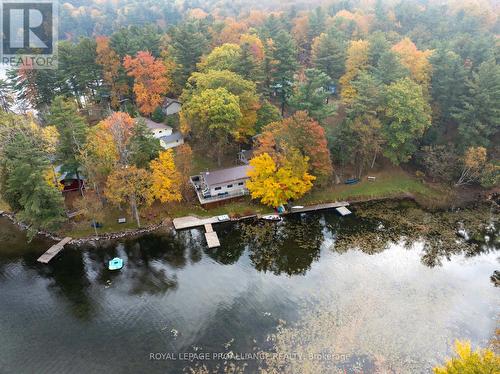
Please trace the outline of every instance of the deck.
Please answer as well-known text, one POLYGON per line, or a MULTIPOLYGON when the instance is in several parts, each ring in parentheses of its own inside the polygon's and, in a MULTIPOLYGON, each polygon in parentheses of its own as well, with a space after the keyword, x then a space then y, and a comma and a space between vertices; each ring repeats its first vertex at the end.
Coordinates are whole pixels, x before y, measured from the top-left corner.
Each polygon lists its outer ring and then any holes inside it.
POLYGON ((72 240, 72 238, 70 237, 66 237, 51 247, 43 254, 39 257, 37 261, 46 264, 50 262, 59 252, 63 250, 64 246, 72 240))

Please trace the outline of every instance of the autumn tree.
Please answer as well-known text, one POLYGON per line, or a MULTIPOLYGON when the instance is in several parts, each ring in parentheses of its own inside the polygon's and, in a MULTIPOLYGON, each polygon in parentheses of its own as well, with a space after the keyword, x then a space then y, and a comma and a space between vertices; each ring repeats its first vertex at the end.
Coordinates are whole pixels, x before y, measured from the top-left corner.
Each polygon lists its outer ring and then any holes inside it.
POLYGON ((185 143, 175 148, 174 160, 175 166, 179 174, 179 187, 183 198, 187 200, 192 194, 193 190, 190 181, 190 177, 192 172, 193 164, 193 152, 189 144, 185 143))
POLYGON ((308 165, 307 166, 308 158, 301 156, 299 152, 289 150, 288 156, 281 156, 278 164, 269 154, 264 153, 250 160, 251 169, 248 174, 250 178, 247 182, 246 185, 250 192, 253 199, 259 199, 265 205, 275 207, 285 204, 291 199, 297 199, 301 197, 312 188, 315 177, 307 173, 308 165))
POLYGON ((128 94, 129 88, 126 79, 126 75, 121 63, 119 55, 111 48, 109 37, 101 36, 96 36, 96 62, 102 67, 104 84, 109 91, 111 106, 113 109, 118 109, 122 98, 128 94))
POLYGON ((407 161, 417 149, 418 142, 421 138, 427 128, 431 125, 430 108, 423 95, 421 86, 409 79, 405 78, 389 85, 386 91, 385 104, 385 109, 383 125, 383 131, 386 143, 384 150, 384 155, 396 164, 407 161))
POLYGON ((141 226, 139 211, 141 207, 148 206, 152 203, 153 199, 151 192, 151 176, 149 172, 144 169, 140 169, 134 166, 124 166, 116 169, 110 174, 107 180, 105 194, 107 198, 111 203, 119 206, 128 203, 132 211, 132 215, 136 221, 138 227, 141 226))
POLYGON ((455 343, 455 357, 451 358, 446 361, 444 366, 438 366, 433 369, 434 374, 485 373, 496 373, 500 368, 500 357, 491 350, 489 349, 478 349, 474 351, 472 350, 470 342, 466 342, 457 340, 455 343))
POLYGON ((405 38, 393 46, 392 50, 398 54, 401 62, 409 71, 412 79, 423 87, 424 90, 427 90, 430 82, 432 68, 429 59, 433 51, 428 50, 422 51, 417 49, 414 43, 409 38, 405 38))
POLYGON ((134 78, 134 88, 133 88, 137 103, 142 114, 149 116, 162 102, 163 96, 169 89, 171 83, 167 77, 167 69, 161 60, 154 58, 150 52, 144 52, 140 51, 134 59, 128 55, 124 59, 123 63, 128 75, 134 78))
POLYGON ((87 185, 92 186, 99 197, 102 197, 101 192, 106 182, 108 176, 113 170, 119 159, 119 154, 114 142, 114 138, 111 132, 101 123, 91 128, 89 131, 85 145, 82 148, 78 157, 87 177, 87 185))
POLYGON ((341 96, 344 102, 349 103, 356 97, 357 93, 355 89, 352 85, 352 82, 358 77, 360 73, 368 68, 369 49, 369 45, 368 41, 360 40, 355 40, 350 42, 349 46, 347 50, 347 55, 345 73, 340 79, 341 89, 342 87, 341 96))
POLYGON ((129 159, 130 152, 129 143, 134 133, 135 121, 127 113, 121 112, 115 112, 100 122, 100 128, 110 135, 105 137, 106 140, 112 140, 112 149, 118 158, 118 162, 122 165, 128 165, 130 160, 129 159))
POLYGON ((172 149, 168 149, 168 150, 161 152, 158 158, 151 161, 150 165, 151 173, 151 192, 154 198, 164 203, 175 201, 180 201, 182 198, 180 187, 181 178, 180 174, 177 170, 174 161, 174 154, 172 149))
POLYGON ((190 100, 184 104, 181 114, 181 121, 185 123, 184 130, 186 132, 186 125, 189 124, 189 128, 195 137, 204 142, 211 145, 211 147, 216 153, 219 166, 221 165, 224 148, 228 145, 230 138, 237 132, 237 125, 242 117, 240 106, 239 97, 231 93, 225 88, 218 88, 216 89, 206 89, 197 94, 192 96, 190 100))
POLYGON ((458 179, 454 186, 459 186, 472 183, 478 181, 485 166, 487 161, 487 150, 483 147, 469 147, 464 155, 462 163, 463 165, 458 179))
POLYGON ((301 155, 308 158, 309 171, 317 178, 319 183, 326 183, 332 175, 333 170, 324 129, 314 120, 309 117, 306 112, 299 111, 292 116, 281 121, 272 123, 263 128, 262 134, 256 139, 256 154, 266 153, 277 160, 284 149, 292 148, 300 152, 301 155))

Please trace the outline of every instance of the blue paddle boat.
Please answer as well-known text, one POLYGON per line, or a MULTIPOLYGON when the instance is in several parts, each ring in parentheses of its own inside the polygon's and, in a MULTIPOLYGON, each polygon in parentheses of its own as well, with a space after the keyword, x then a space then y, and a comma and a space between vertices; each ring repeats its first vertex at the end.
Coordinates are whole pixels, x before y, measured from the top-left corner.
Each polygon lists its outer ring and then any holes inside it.
POLYGON ((111 270, 118 270, 122 268, 123 266, 123 260, 120 258, 116 257, 109 261, 108 265, 108 269, 111 270))

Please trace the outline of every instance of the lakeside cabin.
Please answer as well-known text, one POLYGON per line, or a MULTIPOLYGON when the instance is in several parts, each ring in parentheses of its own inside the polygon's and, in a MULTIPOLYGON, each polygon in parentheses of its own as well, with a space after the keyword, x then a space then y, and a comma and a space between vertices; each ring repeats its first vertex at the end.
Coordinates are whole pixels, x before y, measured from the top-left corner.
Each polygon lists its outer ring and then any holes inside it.
POLYGON ((161 147, 165 149, 173 148, 185 143, 183 135, 179 132, 173 130, 173 128, 165 124, 155 122, 147 118, 143 118, 148 128, 152 133, 155 138, 159 139, 161 147))
POLYGON ((80 171, 78 177, 75 173, 67 172, 62 172, 62 165, 57 165, 54 170, 58 176, 58 181, 62 186, 62 192, 66 192, 77 191, 79 190, 79 186, 83 189, 85 189, 85 181, 86 179, 80 171))
POLYGON ((252 166, 246 165, 211 171, 202 172, 198 175, 192 176, 190 177, 191 183, 195 189, 198 198, 201 205, 211 204, 248 195, 249 191, 246 187, 246 181, 249 179, 248 172, 252 166))

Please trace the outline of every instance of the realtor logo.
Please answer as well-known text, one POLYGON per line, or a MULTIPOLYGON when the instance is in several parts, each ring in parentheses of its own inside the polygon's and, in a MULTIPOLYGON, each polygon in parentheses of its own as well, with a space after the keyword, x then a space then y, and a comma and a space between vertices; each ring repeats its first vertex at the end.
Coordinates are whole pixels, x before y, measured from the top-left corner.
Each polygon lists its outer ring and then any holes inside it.
POLYGON ((56 21, 57 0, 40 0, 36 2, 29 2, 21 0, 0 0, 1 14, 2 47, 1 54, 1 63, 16 67, 22 66, 26 68, 37 69, 44 69, 57 68, 55 56, 57 28, 56 21))

